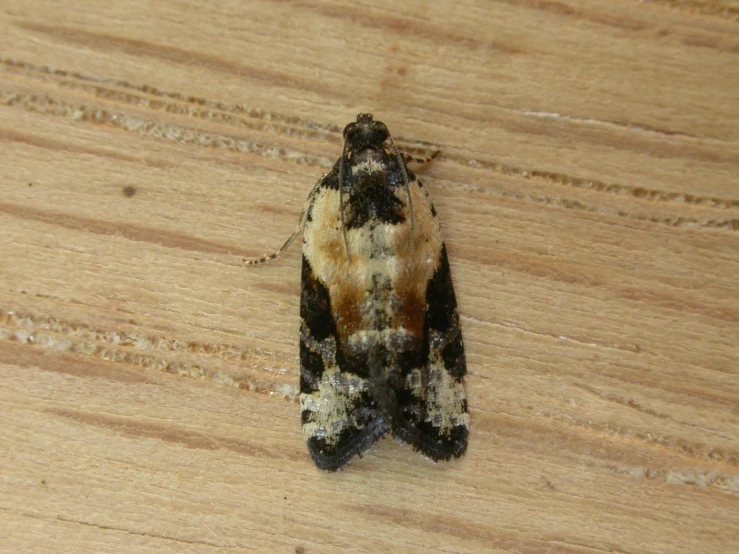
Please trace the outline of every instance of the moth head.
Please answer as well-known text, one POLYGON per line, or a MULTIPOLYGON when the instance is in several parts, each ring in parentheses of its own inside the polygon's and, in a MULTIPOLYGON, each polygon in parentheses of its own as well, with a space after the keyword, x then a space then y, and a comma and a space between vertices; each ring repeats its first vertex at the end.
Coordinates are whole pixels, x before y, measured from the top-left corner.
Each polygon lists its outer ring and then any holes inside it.
POLYGON ((346 143, 346 149, 350 151, 358 151, 367 148, 380 148, 390 135, 388 130, 384 123, 378 121, 374 121, 372 114, 359 113, 355 122, 349 123, 345 128, 343 132, 344 139, 346 143))

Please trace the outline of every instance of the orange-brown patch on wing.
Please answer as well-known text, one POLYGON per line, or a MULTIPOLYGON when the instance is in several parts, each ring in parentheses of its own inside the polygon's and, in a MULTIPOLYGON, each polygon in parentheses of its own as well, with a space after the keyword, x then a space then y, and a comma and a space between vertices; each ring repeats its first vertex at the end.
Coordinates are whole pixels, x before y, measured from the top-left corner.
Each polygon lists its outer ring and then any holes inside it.
POLYGON ((361 305, 367 294, 366 271, 366 259, 359 255, 359 246, 350 242, 349 246, 353 253, 351 260, 347 258, 346 246, 341 228, 338 190, 324 189, 317 194, 313 204, 312 219, 306 226, 304 232, 304 253, 310 261, 316 278, 326 286, 330 294, 332 312, 336 321, 339 338, 342 342, 347 340, 350 335, 361 329, 362 323, 361 305))
POLYGON ((423 330, 426 311, 425 288, 421 295, 417 287, 399 287, 397 292, 402 304, 403 308, 401 312, 397 314, 394 323, 395 328, 404 328, 412 335, 420 340, 423 338, 423 330))
POLYGON ((336 284, 330 291, 332 302, 332 308, 337 325, 337 332, 342 343, 346 344, 350 335, 362 329, 362 315, 359 309, 367 293, 355 286, 351 286, 346 284, 336 284))
POLYGON ((312 214, 312 220, 306 223, 304 230, 304 239, 303 252, 310 262, 317 279, 330 289, 344 280, 347 272, 346 263, 346 254, 340 222, 338 190, 324 189, 319 191, 313 201, 312 214))
POLYGON ((441 250, 443 245, 438 221, 432 213, 430 201, 416 181, 412 181, 409 185, 414 209, 414 221, 404 226, 403 232, 395 238, 396 255, 400 263, 394 282, 397 295, 402 303, 403 309, 396 315, 395 324, 404 327, 407 331, 420 339, 423 337, 423 326, 427 308, 426 299, 427 284, 438 268, 441 250))

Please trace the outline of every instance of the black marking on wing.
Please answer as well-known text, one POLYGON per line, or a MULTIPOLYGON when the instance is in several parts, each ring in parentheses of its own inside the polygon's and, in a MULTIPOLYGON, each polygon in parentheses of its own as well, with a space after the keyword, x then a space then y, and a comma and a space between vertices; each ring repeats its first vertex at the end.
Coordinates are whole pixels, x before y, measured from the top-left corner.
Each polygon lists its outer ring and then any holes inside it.
MULTIPOLYGON (((303 256, 303 262, 300 312, 303 324, 300 342, 300 392, 307 395, 319 394, 321 379, 326 368, 325 351, 330 340, 335 341, 336 359, 341 375, 355 375, 361 378, 369 378, 370 374, 367 355, 349 358, 341 354, 342 350, 337 334, 336 321, 331 310, 330 297, 327 289, 314 275, 308 259, 303 256)), ((337 437, 329 441, 323 436, 309 436, 307 443, 310 454, 318 468, 334 472, 347 464, 354 455, 362 455, 381 437, 391 429, 388 422, 395 410, 395 403, 391 409, 386 408, 387 398, 383 397, 377 398, 377 390, 342 394, 341 401, 346 403, 347 417, 334 423, 345 426, 337 437), (389 413, 390 417, 382 417, 382 413, 389 413)), ((301 412, 301 421, 303 425, 318 421, 332 423, 323 413, 319 418, 314 410, 306 409, 301 412)), ((383 358, 390 358, 386 352, 383 358)), ((330 411, 333 406, 325 406, 330 411)))
POLYGON ((398 157, 394 155, 387 156, 387 170, 386 172, 388 183, 391 187, 405 187, 405 183, 401 166, 404 168, 409 183, 416 181, 416 176, 398 157))
POLYGON ((457 305, 445 245, 440 254, 441 262, 439 267, 428 284, 426 293, 427 311, 425 325, 429 328, 444 332, 451 329, 453 325, 458 324, 456 313, 457 305))
POLYGON ((355 375, 361 378, 370 379, 371 370, 366 353, 362 352, 353 352, 340 346, 337 350, 337 363, 342 373, 347 373, 355 375))
POLYGON ((335 444, 330 444, 320 437, 310 437, 307 442, 310 454, 318 468, 329 471, 336 471, 344 466, 356 455, 360 456, 369 450, 376 441, 388 432, 390 426, 381 418, 368 419, 366 426, 360 428, 359 426, 346 428, 340 434, 335 444))
POLYGON ((322 178, 321 187, 330 189, 334 190, 338 190, 339 186, 339 168, 341 163, 345 164, 344 171, 349 171, 347 162, 346 158, 339 158, 332 168, 332 170, 322 178))
POLYGON ((300 313, 302 319, 305 323, 310 334, 316 341, 320 341, 330 336, 336 336, 336 322, 332 313, 329 293, 325 286, 314 277, 309 261, 303 255, 300 313))
MULTIPOLYGON (((453 427, 447 431, 427 420, 429 403, 438 404, 439 399, 428 396, 431 392, 428 385, 429 375, 429 335, 433 331, 449 340, 441 352, 444 368, 458 384, 466 373, 466 364, 453 285, 445 247, 442 247, 440 265, 428 284, 426 298, 428 308, 426 314, 424 328, 425 344, 423 350, 408 354, 404 362, 404 372, 406 376, 417 368, 421 368, 421 395, 417 396, 410 390, 398 391, 398 411, 393 431, 396 436, 434 460, 447 460, 461 456, 467 448, 468 430, 467 426, 461 424, 453 427)), ((465 399, 462 403, 462 412, 467 413, 467 404, 465 399)), ((450 406, 450 410, 459 411, 456 406, 450 406)))
MULTIPOLYGON (((442 357, 446 370, 459 382, 466 373, 466 362, 461 333, 457 332, 456 336, 446 345, 442 351, 442 357)), ((459 328, 458 316, 457 315, 456 327, 459 328)))
POLYGON ((355 181, 349 198, 348 207, 345 217, 345 225, 347 229, 360 228, 372 220, 392 224, 398 224, 405 221, 405 205, 389 187, 383 174, 373 173, 353 177, 355 181))
MULTIPOLYGON (((328 290, 313 275, 309 262, 304 255, 302 267, 301 301, 300 314, 303 323, 300 340, 300 393, 311 394, 318 390, 318 385, 325 370, 325 364, 321 353, 316 351, 316 347, 311 345, 336 334, 336 324, 330 308, 330 300, 328 290)), ((303 412, 303 418, 307 417, 303 412)))
POLYGON ((305 341, 301 340, 300 345, 300 362, 301 366, 300 379, 300 393, 311 393, 317 390, 319 381, 325 370, 325 367, 322 356, 309 348, 305 341))
POLYGON ((404 351, 398 354, 396 358, 400 371, 404 381, 407 377, 414 369, 426 367, 429 359, 429 345, 427 340, 422 341, 417 341, 415 348, 404 351))
POLYGON ((452 428, 449 434, 440 434, 439 429, 428 422, 421 422, 417 427, 418 432, 415 441, 411 444, 415 449, 422 452, 434 461, 447 460, 460 457, 466 451, 469 431, 466 426, 460 425, 452 428))

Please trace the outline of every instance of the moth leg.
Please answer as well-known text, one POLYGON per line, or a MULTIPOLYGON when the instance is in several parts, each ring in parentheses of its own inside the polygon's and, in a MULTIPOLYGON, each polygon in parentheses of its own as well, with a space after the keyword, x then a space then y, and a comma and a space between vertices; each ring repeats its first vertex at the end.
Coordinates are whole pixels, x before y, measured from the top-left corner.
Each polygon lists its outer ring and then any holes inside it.
POLYGON ((306 221, 312 207, 316 195, 323 180, 322 178, 312 189, 304 205, 299 222, 294 231, 291 235, 279 250, 271 254, 254 259, 248 259, 244 258, 243 261, 246 266, 263 264, 278 258, 290 247, 299 234, 303 232, 306 221))
POLYGON ((428 164, 439 156, 441 152, 440 150, 435 150, 431 155, 424 158, 419 158, 415 157, 403 152, 400 153, 402 159, 404 163, 415 163, 423 165, 428 164))

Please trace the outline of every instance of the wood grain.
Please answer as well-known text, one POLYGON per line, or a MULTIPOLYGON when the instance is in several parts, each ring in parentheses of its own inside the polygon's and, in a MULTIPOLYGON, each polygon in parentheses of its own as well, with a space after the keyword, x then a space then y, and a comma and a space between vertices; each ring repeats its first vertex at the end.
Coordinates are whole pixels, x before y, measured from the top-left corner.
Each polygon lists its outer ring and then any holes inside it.
POLYGON ((323 552, 712 553, 732 551, 739 538, 739 376, 739 157, 739 6, 731 0, 595 0, 390 3, 320 1, 61 3, 35 1, 0 4, 0 71, 0 551, 99 552, 323 552), (243 268, 240 260, 277 249, 293 229, 310 187, 340 154, 342 127, 363 110, 386 122, 401 149, 420 156, 440 148, 442 156, 420 173, 440 213, 455 280, 470 368, 467 385, 472 423, 469 453, 458 462, 435 464, 389 439, 336 475, 314 469, 300 434, 297 394, 299 248, 264 268, 243 268))

